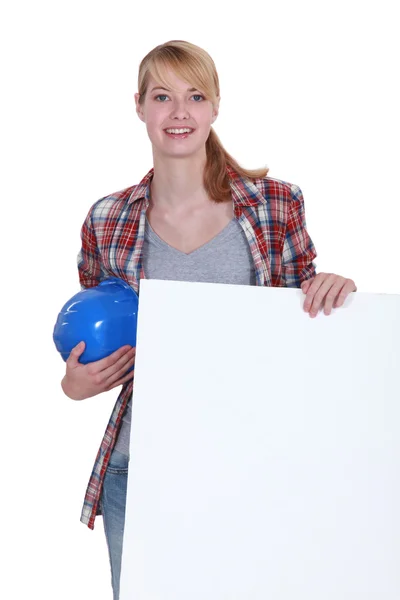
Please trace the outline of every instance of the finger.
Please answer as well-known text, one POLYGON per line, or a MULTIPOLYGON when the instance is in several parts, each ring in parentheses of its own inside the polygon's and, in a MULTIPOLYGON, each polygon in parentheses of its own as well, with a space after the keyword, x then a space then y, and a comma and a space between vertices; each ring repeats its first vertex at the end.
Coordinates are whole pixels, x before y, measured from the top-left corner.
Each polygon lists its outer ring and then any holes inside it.
POLYGON ((117 381, 127 374, 127 371, 133 367, 135 363, 135 355, 132 357, 115 372, 110 374, 107 380, 106 379, 106 384, 107 386, 112 385, 117 381))
POLYGON ((134 362, 136 353, 136 348, 130 348, 130 350, 124 354, 114 363, 105 369, 101 373, 102 379, 104 382, 116 380, 116 373, 117 377, 126 372, 127 368, 130 368, 134 362))
POLYGON ((302 292, 306 294, 310 287, 312 283, 313 279, 308 279, 310 280, 303 281, 301 285, 302 292))
POLYGON ((337 297, 337 298, 335 302, 335 307, 339 307, 343 305, 346 299, 350 293, 356 291, 356 287, 354 281, 347 279, 346 278, 345 283, 337 297))
POLYGON ((133 379, 134 375, 134 370, 132 371, 111 385, 108 389, 108 391, 125 383, 132 379, 133 379))
POLYGON ((337 280, 337 276, 331 273, 327 278, 322 284, 316 293, 313 299, 310 309, 310 316, 315 317, 318 313, 318 312, 322 305, 327 295, 337 280))
POLYGON ((96 372, 103 371, 113 367, 114 365, 130 351, 132 350, 132 346, 126 345, 118 349, 108 356, 102 359, 100 359, 91 363, 95 368, 96 372))
POLYGON ((339 297, 344 285, 344 281, 340 280, 335 282, 328 292, 325 297, 324 304, 324 315, 330 315, 334 305, 336 308, 336 302, 339 297))
POLYGON ((83 353, 85 349, 85 342, 81 341, 72 349, 66 363, 69 368, 74 368, 81 364, 78 359, 83 353))
POLYGON ((324 281, 329 275, 325 273, 318 273, 315 278, 311 280, 312 282, 307 292, 303 307, 306 312, 310 310, 314 297, 320 287, 324 281))

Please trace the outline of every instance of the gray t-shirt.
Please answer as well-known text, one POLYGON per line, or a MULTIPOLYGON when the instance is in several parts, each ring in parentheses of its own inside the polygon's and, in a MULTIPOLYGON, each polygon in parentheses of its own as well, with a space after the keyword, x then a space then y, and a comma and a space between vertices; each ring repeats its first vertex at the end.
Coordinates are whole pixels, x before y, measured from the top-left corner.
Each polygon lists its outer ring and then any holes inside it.
MULTIPOLYGON (((145 234, 143 249, 143 265, 146 278, 153 279, 247 285, 255 285, 255 272, 253 260, 245 234, 242 228, 236 220, 232 219, 228 225, 214 238, 188 255, 170 246, 157 235, 146 220, 145 234)), ((131 418, 131 399, 130 399, 124 414, 115 449, 125 455, 129 455, 130 428, 131 418)))

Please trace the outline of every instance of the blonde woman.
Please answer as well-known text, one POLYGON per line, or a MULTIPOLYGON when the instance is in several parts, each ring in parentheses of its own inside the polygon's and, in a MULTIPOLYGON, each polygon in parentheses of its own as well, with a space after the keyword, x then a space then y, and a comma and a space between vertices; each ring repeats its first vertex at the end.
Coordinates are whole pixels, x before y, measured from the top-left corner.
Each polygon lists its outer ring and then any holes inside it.
MULTIPOLYGON (((105 277, 117 276, 126 280, 137 293, 141 277, 246 285, 300 287, 305 294, 304 309, 314 318, 322 307, 325 314, 342 305, 348 294, 357 290, 353 281, 334 274, 316 273, 314 262, 317 253, 306 229, 303 196, 299 186, 268 177, 266 168, 251 170, 242 168, 224 148, 212 127, 218 115, 220 95, 218 75, 213 61, 206 51, 188 42, 174 40, 156 47, 143 58, 139 68, 138 91, 135 97, 137 115, 145 124, 152 147, 153 167, 138 184, 100 199, 90 209, 81 231, 82 247, 78 257, 79 276, 82 287, 96 286, 105 277)), ((62 383, 63 390, 71 399, 80 400, 122 386, 98 453, 86 493, 81 520, 93 529, 96 515, 102 513, 110 558, 114 600, 118 598, 128 465, 133 375, 125 373, 135 362, 135 348, 122 347, 107 358, 87 365, 78 363, 85 346, 82 341, 71 353, 62 383)))

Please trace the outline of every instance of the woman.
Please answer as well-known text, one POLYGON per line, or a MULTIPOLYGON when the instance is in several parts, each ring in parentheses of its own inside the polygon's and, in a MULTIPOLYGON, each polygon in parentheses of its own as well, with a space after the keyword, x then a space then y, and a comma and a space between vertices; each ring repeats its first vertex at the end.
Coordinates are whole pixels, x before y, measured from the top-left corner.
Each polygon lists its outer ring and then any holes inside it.
MULTIPOLYGON (((341 306, 349 293, 356 290, 353 281, 337 275, 314 272, 315 249, 306 229, 303 196, 298 186, 267 177, 267 169, 245 170, 226 152, 211 126, 219 114, 219 82, 214 63, 204 50, 185 41, 172 41, 156 47, 142 61, 139 69, 138 92, 135 96, 137 114, 146 125, 153 152, 153 167, 139 184, 101 199, 92 206, 82 227, 82 246, 78 259, 80 282, 83 287, 96 286, 103 278, 114 275, 123 278, 138 292, 140 277, 269 286, 301 287, 305 295, 304 309, 314 318, 322 306, 327 316, 333 307, 341 306)), ((82 341, 70 354, 62 384, 64 392, 73 399, 85 399, 123 384, 100 447, 86 494, 81 520, 93 529, 96 514, 102 514, 110 557, 114 598, 118 598, 129 450, 129 439, 133 374, 125 374, 135 361, 135 349, 128 346, 121 348, 105 359, 86 365, 78 363, 85 346, 82 341)))

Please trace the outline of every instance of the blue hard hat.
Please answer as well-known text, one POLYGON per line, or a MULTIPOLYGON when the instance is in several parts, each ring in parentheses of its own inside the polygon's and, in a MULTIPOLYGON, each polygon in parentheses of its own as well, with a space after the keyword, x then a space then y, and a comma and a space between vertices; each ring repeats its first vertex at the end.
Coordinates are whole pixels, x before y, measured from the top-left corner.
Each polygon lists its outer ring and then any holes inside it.
POLYGON ((67 360, 72 349, 81 341, 85 341, 85 350, 78 360, 84 364, 99 360, 109 355, 122 346, 127 345, 136 346, 137 315, 138 309, 138 296, 128 283, 117 277, 111 277, 104 280, 97 286, 85 289, 74 295, 62 308, 59 314, 54 328, 53 337, 54 342, 63 359, 67 360))

